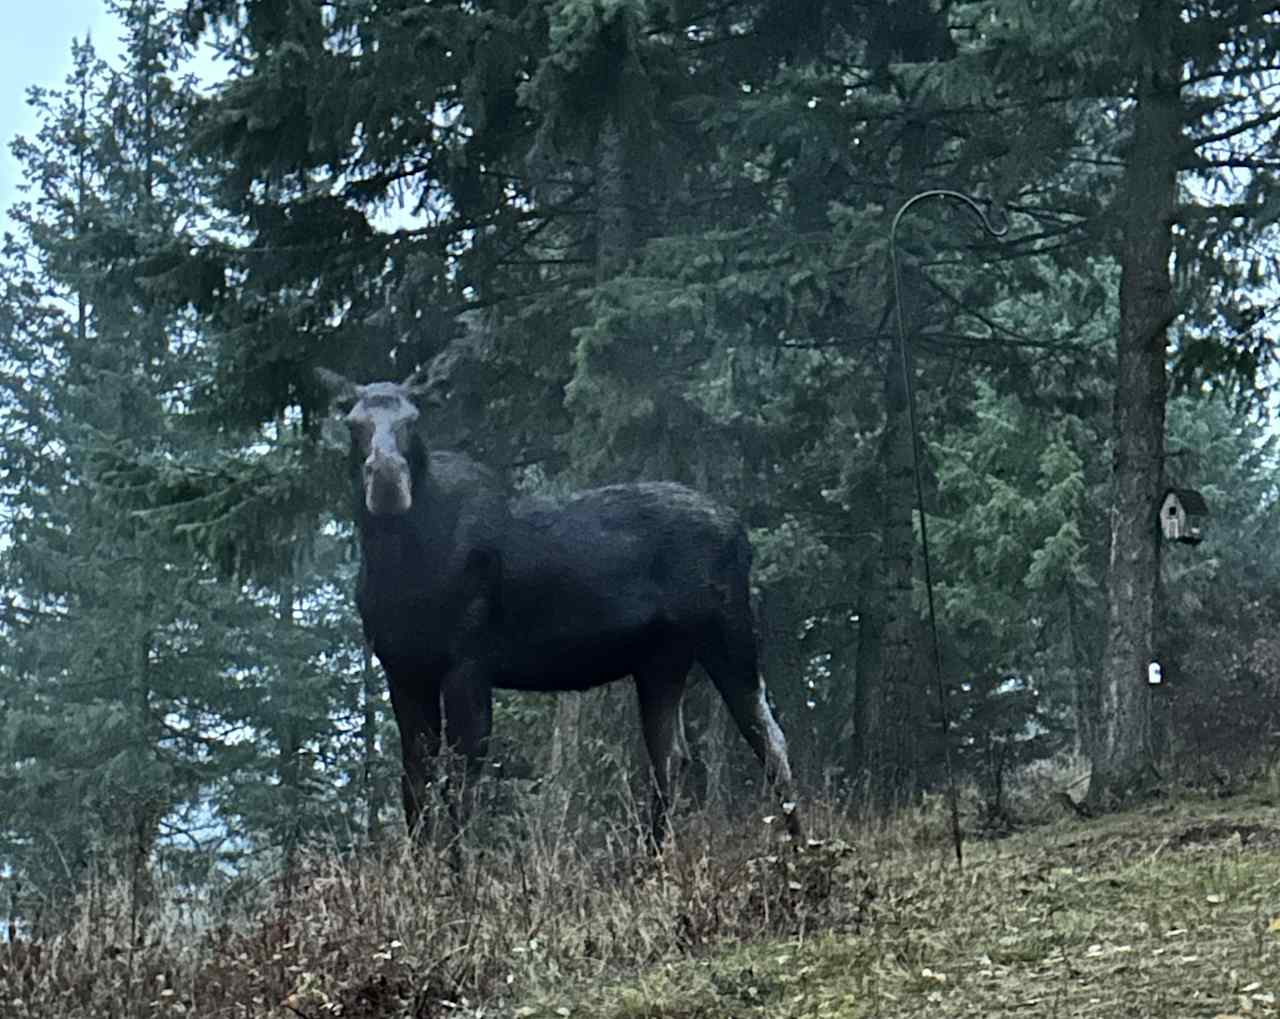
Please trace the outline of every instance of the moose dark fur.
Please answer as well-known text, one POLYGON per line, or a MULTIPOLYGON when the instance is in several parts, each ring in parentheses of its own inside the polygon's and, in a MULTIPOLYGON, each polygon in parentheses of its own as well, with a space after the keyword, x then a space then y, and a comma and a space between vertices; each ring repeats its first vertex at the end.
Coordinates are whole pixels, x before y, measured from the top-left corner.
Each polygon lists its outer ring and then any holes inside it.
POLYGON ((561 502, 509 502, 494 474, 461 454, 428 450, 419 431, 414 382, 359 385, 323 369, 320 376, 347 410, 362 557, 357 600, 366 638, 386 671, 403 750, 403 802, 410 830, 419 831, 431 765, 443 742, 466 757, 472 776, 487 750, 493 688, 538 691, 584 690, 632 675, 656 785, 653 836, 661 843, 682 741, 680 705, 689 669, 701 663, 779 794, 791 834, 799 835, 785 740, 769 706, 759 672, 748 586, 752 550, 735 514, 693 490, 674 483, 624 484, 583 491, 561 502))

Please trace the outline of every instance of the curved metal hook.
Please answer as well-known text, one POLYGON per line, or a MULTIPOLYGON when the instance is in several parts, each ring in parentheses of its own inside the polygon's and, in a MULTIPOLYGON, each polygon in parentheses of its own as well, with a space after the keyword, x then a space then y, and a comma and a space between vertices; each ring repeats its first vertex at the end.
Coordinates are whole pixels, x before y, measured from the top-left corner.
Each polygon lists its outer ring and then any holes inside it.
MULTIPOLYGON (((899 224, 905 214, 913 205, 930 198, 943 198, 958 201, 968 206, 978 218, 984 230, 991 236, 998 239, 1007 235, 1010 226, 1007 222, 1000 228, 993 226, 986 212, 977 200, 964 193, 949 189, 930 189, 915 194, 900 207, 892 222, 890 234, 890 251, 894 280, 895 302, 905 371, 907 358, 904 322, 901 292, 899 263, 896 244, 896 235, 899 224)), ((911 384, 908 380, 908 393, 911 384)))
POLYGON ((989 218, 979 202, 970 195, 950 189, 929 189, 913 195, 900 209, 892 222, 891 233, 895 231, 899 222, 908 209, 918 202, 929 198, 938 197, 958 200, 968 205, 979 219, 987 233, 997 238, 1005 236, 1008 232, 1008 223, 1000 228, 993 227, 989 218))

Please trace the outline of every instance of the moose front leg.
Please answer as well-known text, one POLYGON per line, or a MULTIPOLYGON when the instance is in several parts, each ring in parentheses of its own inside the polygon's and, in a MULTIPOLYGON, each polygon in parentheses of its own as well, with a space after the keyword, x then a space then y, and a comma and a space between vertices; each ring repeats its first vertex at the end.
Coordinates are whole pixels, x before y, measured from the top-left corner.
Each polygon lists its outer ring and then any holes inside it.
POLYGON ((402 798, 406 822, 410 836, 421 843, 430 842, 430 826, 426 823, 430 809, 427 797, 431 783, 433 763, 438 756, 441 743, 441 706, 439 689, 433 684, 424 684, 423 688, 409 693, 399 684, 393 680, 389 683, 393 708, 400 735, 403 767, 401 779, 402 798))
POLYGON ((492 689, 487 670, 473 660, 461 663, 448 673, 442 685, 445 737, 450 756, 450 787, 454 777, 460 778, 458 796, 449 795, 449 808, 458 832, 472 814, 484 759, 487 755, 492 721, 492 689))

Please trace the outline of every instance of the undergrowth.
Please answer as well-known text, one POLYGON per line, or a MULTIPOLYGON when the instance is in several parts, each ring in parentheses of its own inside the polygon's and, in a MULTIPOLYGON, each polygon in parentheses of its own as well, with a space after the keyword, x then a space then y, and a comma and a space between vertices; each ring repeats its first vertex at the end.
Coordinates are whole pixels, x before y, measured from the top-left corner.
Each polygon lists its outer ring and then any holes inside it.
POLYGON ((887 824, 853 829, 831 805, 810 805, 811 825, 822 844, 791 847, 768 825, 684 817, 671 847, 653 858, 630 827, 596 833, 588 845, 531 800, 513 831, 470 838, 453 851, 412 851, 403 839, 361 855, 314 850, 299 861, 291 880, 267 881, 253 907, 199 913, 172 901, 131 931, 124 884, 91 889, 95 907, 82 909, 58 936, 0 946, 0 1015, 7 1017, 378 1017, 493 1016, 667 1019, 759 1015, 782 1019, 804 1016, 1256 1016, 1280 1013, 1280 830, 1269 785, 1228 801, 1194 797, 1088 822, 1064 818, 1008 839, 969 843, 963 870, 949 858, 943 804, 927 803, 887 824))
POLYGON ((770 824, 714 825, 695 815, 659 857, 645 851, 636 826, 618 827, 583 844, 533 797, 509 832, 478 832, 440 849, 413 848, 405 837, 359 855, 313 850, 300 857, 287 882, 282 875, 260 886, 254 905, 188 912, 178 889, 170 889, 168 908, 151 911, 141 927, 130 916, 127 881, 101 883, 86 892, 83 906, 64 931, 40 942, 0 945, 0 1017, 272 1016, 419 1017, 466 1014, 506 1015, 521 1002, 578 981, 592 981, 663 960, 692 957, 722 944, 767 937, 809 938, 817 931, 857 931, 869 892, 855 852, 840 838, 797 852, 770 824))

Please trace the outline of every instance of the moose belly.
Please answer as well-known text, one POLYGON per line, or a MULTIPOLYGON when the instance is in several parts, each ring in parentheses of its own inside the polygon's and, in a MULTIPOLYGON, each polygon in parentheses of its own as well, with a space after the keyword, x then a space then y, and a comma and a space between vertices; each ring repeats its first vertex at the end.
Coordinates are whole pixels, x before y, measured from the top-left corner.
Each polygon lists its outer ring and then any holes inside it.
POLYGON ((540 645, 531 645, 505 659, 493 672, 494 686, 506 689, 530 691, 569 691, 590 689, 630 675, 652 655, 660 638, 653 630, 597 634, 590 639, 570 642, 550 641, 540 645))

